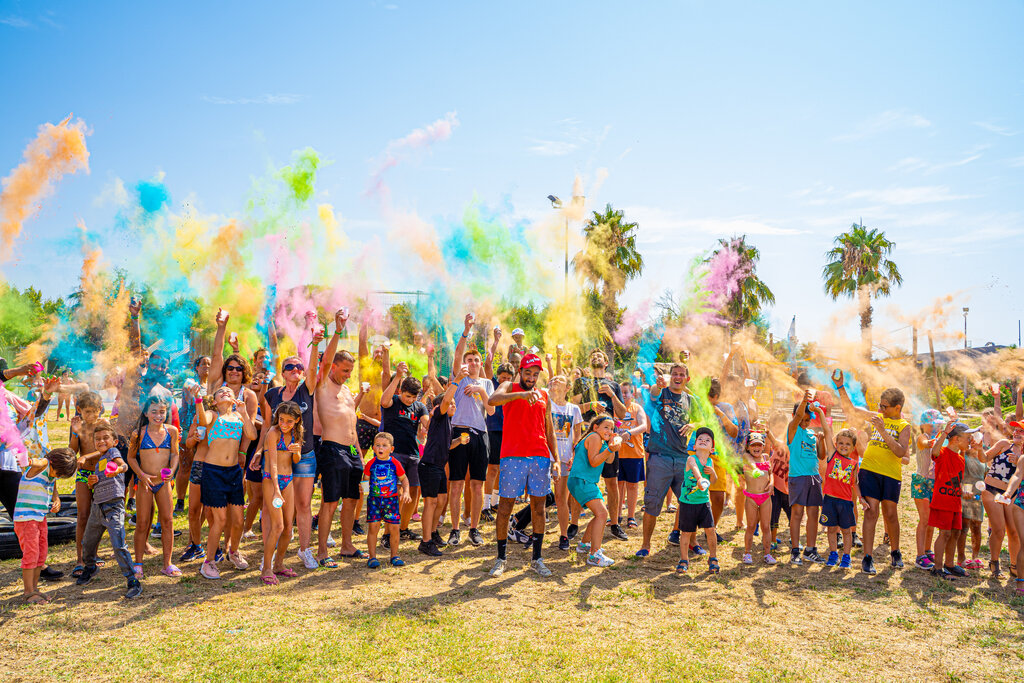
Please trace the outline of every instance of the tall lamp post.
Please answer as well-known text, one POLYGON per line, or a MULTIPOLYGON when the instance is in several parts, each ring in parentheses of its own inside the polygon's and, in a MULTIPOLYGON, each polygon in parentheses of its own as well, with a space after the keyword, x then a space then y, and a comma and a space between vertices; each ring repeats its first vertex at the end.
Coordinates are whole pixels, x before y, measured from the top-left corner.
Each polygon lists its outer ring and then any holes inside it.
MULTIPOLYGON (((963 307, 964 325, 964 339, 965 361, 967 358, 967 352, 969 348, 967 336, 968 329, 967 325, 968 319, 969 307, 963 307)), ((966 375, 964 375, 963 384, 964 407, 966 410, 967 404, 967 380, 966 375)))
MULTIPOLYGON (((564 296, 568 298, 568 216, 566 213, 565 218, 565 250, 564 273, 564 296)), ((548 195, 547 198, 551 203, 553 209, 560 210, 563 206, 562 201, 556 196, 552 195, 548 195)))

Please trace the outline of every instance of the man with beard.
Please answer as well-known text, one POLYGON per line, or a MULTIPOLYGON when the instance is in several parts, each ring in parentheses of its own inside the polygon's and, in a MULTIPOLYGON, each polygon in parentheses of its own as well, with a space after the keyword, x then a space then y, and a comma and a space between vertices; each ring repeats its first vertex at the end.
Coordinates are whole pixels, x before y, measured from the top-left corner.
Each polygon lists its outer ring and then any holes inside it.
MULTIPOLYGON (((627 411, 623 402, 620 385, 605 374, 609 362, 602 351, 596 349, 590 353, 589 361, 591 376, 578 378, 573 385, 573 402, 580 406, 585 425, 598 414, 612 415, 618 420, 624 419, 627 411)), ((614 511, 620 510, 618 482, 619 457, 617 453, 615 459, 604 466, 602 473, 608 499, 608 509, 614 511)), ((628 540, 628 537, 618 524, 617 514, 611 516, 611 535, 620 540, 628 540)))
POLYGON ((541 554, 545 525, 545 503, 550 490, 550 471, 559 474, 559 462, 549 397, 546 392, 537 388, 537 380, 541 371, 542 361, 536 354, 527 354, 520 362, 519 382, 503 382, 488 399, 489 406, 503 406, 504 425, 501 449, 499 483, 499 504, 496 522, 497 558, 490 572, 490 576, 499 576, 505 571, 508 522, 516 497, 526 490, 530 498, 533 528, 533 556, 530 568, 546 578, 552 572, 544 565, 541 554))

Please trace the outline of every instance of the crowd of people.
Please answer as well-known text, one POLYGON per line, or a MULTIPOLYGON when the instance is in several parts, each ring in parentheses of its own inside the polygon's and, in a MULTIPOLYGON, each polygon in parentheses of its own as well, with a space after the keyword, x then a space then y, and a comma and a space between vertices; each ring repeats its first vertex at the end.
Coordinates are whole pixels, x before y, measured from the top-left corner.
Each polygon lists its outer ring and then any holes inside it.
POLYGON ((788 519, 789 564, 819 563, 848 570, 859 547, 861 572, 877 573, 876 549, 887 545, 892 568, 903 569, 899 508, 905 467, 912 466, 911 495, 918 513, 914 566, 949 581, 985 567, 979 555, 986 515, 990 574, 1002 577, 999 558, 1005 537, 1017 594, 1023 594, 1024 530, 1024 408, 1018 388, 1016 409, 1004 415, 997 400, 972 429, 950 409, 905 416, 905 394, 897 387, 882 391, 875 410, 853 404, 840 369, 832 374, 832 387, 814 387, 802 377, 790 411, 763 411, 753 397, 755 381, 738 343, 727 353, 721 374, 696 393, 685 361, 657 364, 617 379, 604 352, 595 349, 580 368, 561 350, 541 356, 518 328, 504 350, 500 327, 489 331, 485 350, 475 342, 475 318, 467 314, 447 376, 436 372, 433 349, 426 347, 427 375, 415 378, 404 360, 393 363, 388 342, 370 346, 368 325, 359 327, 357 355, 339 347, 349 323, 347 310, 336 312, 331 337, 314 324, 305 354, 274 359, 275 347, 241 355, 226 312, 218 310, 212 355, 192 359, 193 375, 176 388, 168 372, 169 356, 141 347, 139 302, 131 302, 129 327, 130 351, 140 360, 119 375, 111 414, 96 389, 67 377, 43 377, 39 363, 0 370, 0 381, 21 377, 31 388, 25 400, 3 388, 0 415, 0 501, 11 516, 21 548, 25 600, 46 603, 38 581, 63 578, 47 561, 47 514, 59 508, 55 480, 74 477, 77 508, 76 561, 70 575, 82 586, 93 580, 102 564, 97 555, 104 530, 126 584, 126 599, 141 595, 146 555, 159 555, 162 574, 179 578, 186 563, 197 563, 200 576, 217 581, 226 562, 241 572, 256 563, 262 582, 271 587, 303 570, 336 569, 339 560, 363 560, 370 569, 381 567, 378 550, 387 551, 389 565, 402 567, 401 547, 439 559, 461 544, 488 544, 481 525, 494 522, 495 556, 489 575, 505 572, 509 538, 531 550, 530 569, 547 578, 544 554, 577 552, 589 566, 608 567, 616 561, 605 542, 640 534, 637 562, 651 554, 653 533, 663 512, 673 513, 668 543, 679 547, 678 573, 687 573, 695 560, 718 574, 721 519, 731 493, 744 544, 742 564, 754 564, 755 542, 760 536, 760 561, 770 566, 787 557, 779 548, 781 515, 788 519), (51 449, 45 421, 53 395, 68 397, 69 446, 51 449), (258 557, 242 555, 241 541, 255 538, 257 522, 263 545, 258 557), (557 543, 545 544, 548 507, 557 515, 557 543), (846 424, 833 422, 834 395, 846 424), (175 536, 186 535, 183 549, 175 558, 175 536), (886 540, 876 543, 880 517, 886 540), (823 527, 828 550, 817 547, 823 527), (297 563, 288 551, 296 538, 297 563))

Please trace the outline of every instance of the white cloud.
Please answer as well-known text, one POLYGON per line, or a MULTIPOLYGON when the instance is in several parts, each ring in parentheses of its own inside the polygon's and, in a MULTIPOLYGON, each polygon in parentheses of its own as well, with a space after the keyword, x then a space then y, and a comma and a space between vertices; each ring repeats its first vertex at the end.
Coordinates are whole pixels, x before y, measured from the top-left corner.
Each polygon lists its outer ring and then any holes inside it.
POLYGON ((545 140, 535 140, 530 140, 533 144, 528 148, 531 153, 542 156, 564 156, 569 154, 578 149, 579 145, 575 143, 565 141, 545 140))
POLYGON ((276 93, 274 94, 265 94, 254 97, 228 98, 218 96, 202 95, 201 99, 206 102, 221 105, 248 105, 252 104, 261 105, 288 105, 298 103, 304 99, 304 95, 285 93, 276 93))
POLYGON ((1012 167, 1024 167, 1024 156, 1013 158, 1008 160, 1008 165, 1012 167))
POLYGON ((851 192, 844 196, 842 200, 874 202, 885 205, 902 205, 921 204, 968 199, 973 197, 969 195, 961 195, 953 194, 948 186, 943 185, 939 186, 895 187, 883 189, 868 189, 851 192))
POLYGON ((923 116, 900 109, 886 111, 862 122, 856 126, 854 130, 848 133, 836 136, 832 140, 841 142, 862 140, 890 130, 912 128, 926 128, 931 126, 931 122, 923 116))
POLYGON ((1015 131, 1008 127, 999 125, 986 121, 974 122, 974 125, 987 131, 995 134, 1008 137, 1017 135, 1020 131, 1015 131))
POLYGON ((1 24, 15 28, 31 28, 33 24, 23 17, 12 15, 8 15, 0 17, 0 24, 1 24))
POLYGON ((787 227, 777 226, 753 216, 740 216, 725 218, 706 218, 698 219, 684 218, 671 211, 656 207, 634 206, 623 209, 628 220, 637 222, 640 227, 638 242, 644 244, 672 245, 688 234, 696 233, 719 236, 728 236, 736 234, 778 236, 799 234, 805 231, 787 227))
POLYGON ((918 158, 912 157, 905 158, 887 169, 889 171, 895 171, 907 173, 918 171, 922 171, 926 175, 935 173, 947 169, 966 165, 982 157, 981 153, 973 153, 961 159, 953 161, 935 164, 926 161, 918 158))

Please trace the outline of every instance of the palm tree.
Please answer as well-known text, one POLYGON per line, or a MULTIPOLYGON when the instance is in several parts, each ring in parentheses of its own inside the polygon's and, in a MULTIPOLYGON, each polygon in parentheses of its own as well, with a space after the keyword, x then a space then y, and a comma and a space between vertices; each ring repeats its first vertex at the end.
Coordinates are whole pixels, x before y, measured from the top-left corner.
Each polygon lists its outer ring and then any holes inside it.
POLYGON ((871 352, 872 298, 890 295, 893 287, 901 285, 903 278, 895 262, 887 258, 894 246, 894 242, 886 238, 885 233, 876 229, 869 229, 855 223, 850 230, 836 237, 834 241, 834 247, 825 254, 828 261, 822 271, 825 292, 835 301, 841 296, 852 298, 856 295, 859 301, 861 334, 865 355, 870 359, 871 352))
POLYGON ((718 239, 719 246, 705 262, 709 262, 725 250, 729 250, 740 256, 734 270, 738 277, 737 289, 722 306, 722 312, 731 322, 735 329, 753 323, 759 318, 763 307, 775 304, 775 297, 771 290, 757 275, 756 270, 761 255, 757 248, 746 243, 746 235, 729 239, 718 239))
POLYGON ((583 250, 575 255, 572 262, 575 270, 591 284, 593 292, 599 297, 601 304, 601 318, 607 333, 606 346, 610 347, 610 334, 619 324, 621 315, 617 301, 627 282, 638 277, 643 269, 643 258, 636 246, 637 223, 626 222, 623 210, 614 210, 611 204, 607 204, 603 213, 595 211, 584 226, 585 245, 583 250))

